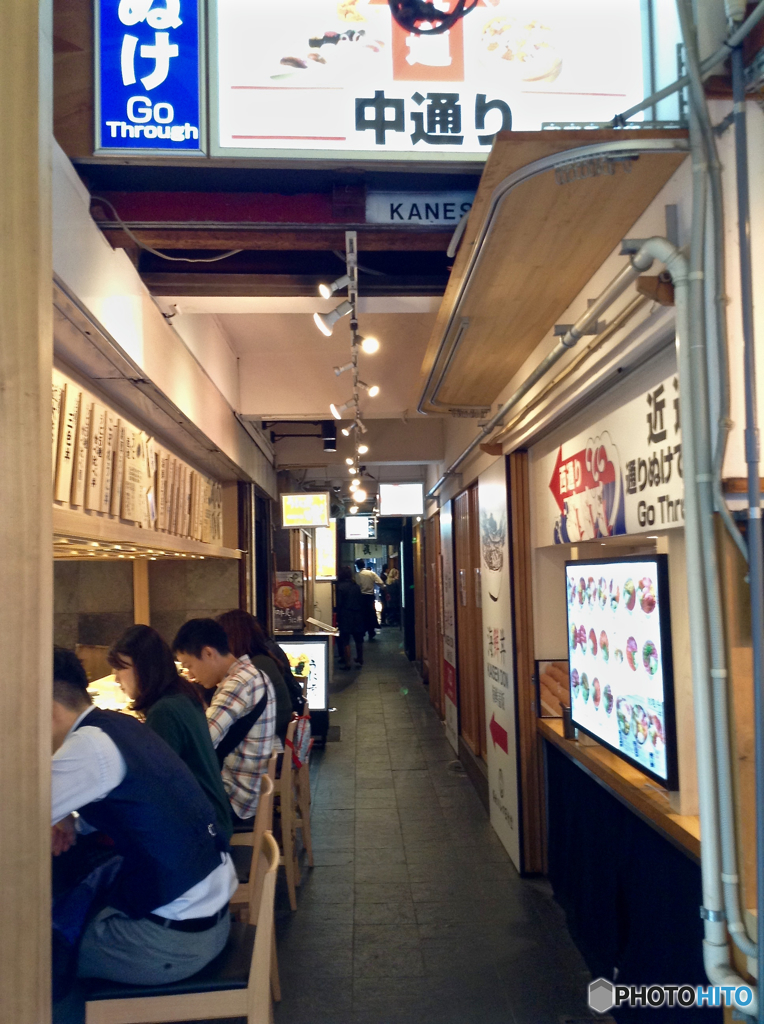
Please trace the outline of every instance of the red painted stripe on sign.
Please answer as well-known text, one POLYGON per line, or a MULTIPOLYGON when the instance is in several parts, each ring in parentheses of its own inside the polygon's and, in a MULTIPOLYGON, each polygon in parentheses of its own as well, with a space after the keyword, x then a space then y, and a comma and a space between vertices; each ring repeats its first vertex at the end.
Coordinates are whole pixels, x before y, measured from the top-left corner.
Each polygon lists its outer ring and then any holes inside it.
POLYGON ((273 140, 299 140, 326 141, 346 141, 346 137, 301 136, 263 135, 231 135, 235 139, 250 139, 273 140))

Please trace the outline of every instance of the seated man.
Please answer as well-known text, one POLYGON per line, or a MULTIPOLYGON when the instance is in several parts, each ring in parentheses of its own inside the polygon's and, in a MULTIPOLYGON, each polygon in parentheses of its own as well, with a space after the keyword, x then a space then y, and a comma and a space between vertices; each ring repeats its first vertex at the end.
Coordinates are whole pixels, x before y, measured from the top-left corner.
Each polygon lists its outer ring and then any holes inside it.
POLYGON ((261 776, 267 772, 268 761, 274 748, 276 717, 276 696, 270 679, 254 667, 247 654, 237 659, 230 651, 227 633, 217 621, 210 619, 190 619, 178 631, 172 646, 177 657, 196 682, 206 689, 216 688, 206 713, 213 745, 218 751, 223 782, 231 804, 233 825, 250 824, 256 812, 259 796, 261 776))
POLYGON ((79 812, 78 828, 99 830, 110 837, 123 861, 107 899, 110 904, 93 918, 82 937, 77 968, 79 977, 97 977, 135 984, 160 984, 181 980, 198 972, 224 948, 229 930, 228 902, 238 883, 225 840, 216 830, 215 812, 189 769, 162 739, 132 716, 96 708, 87 691, 87 677, 74 652, 58 647, 54 651, 52 723, 52 814, 54 854, 68 849, 76 839, 74 811, 79 812))

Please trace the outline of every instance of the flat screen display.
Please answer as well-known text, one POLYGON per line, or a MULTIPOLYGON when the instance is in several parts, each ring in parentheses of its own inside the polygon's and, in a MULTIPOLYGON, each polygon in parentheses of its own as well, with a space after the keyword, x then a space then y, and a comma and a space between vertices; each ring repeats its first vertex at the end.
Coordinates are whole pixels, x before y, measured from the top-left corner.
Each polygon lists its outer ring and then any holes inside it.
POLYGON ((282 528, 303 528, 328 527, 330 518, 330 500, 328 492, 310 493, 285 493, 281 495, 282 509, 282 528))
POLYGON ((277 637, 277 642, 288 658, 294 675, 308 675, 307 695, 308 705, 311 710, 327 710, 327 691, 329 662, 328 639, 324 637, 314 639, 302 639, 283 641, 277 637))
POLYGON ((669 789, 677 786, 672 663, 667 558, 664 554, 653 556, 566 563, 568 644, 570 653, 571 716, 574 724, 669 789))
POLYGON ((349 516, 345 518, 345 538, 349 540, 359 540, 376 539, 376 522, 373 517, 367 516, 349 516))
POLYGON ((424 515, 424 496, 423 485, 419 483, 394 484, 380 483, 379 488, 379 516, 405 516, 424 515))

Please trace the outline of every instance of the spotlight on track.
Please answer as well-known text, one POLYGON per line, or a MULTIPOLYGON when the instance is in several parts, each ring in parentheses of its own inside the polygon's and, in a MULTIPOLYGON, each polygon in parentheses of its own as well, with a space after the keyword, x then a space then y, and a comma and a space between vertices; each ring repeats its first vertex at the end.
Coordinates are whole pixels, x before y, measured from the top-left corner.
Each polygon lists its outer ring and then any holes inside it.
POLYGON ((323 283, 319 284, 318 289, 322 298, 328 299, 336 292, 348 286, 350 282, 350 277, 346 274, 337 279, 328 285, 323 283))
POLYGON ((362 455, 366 454, 369 450, 368 446, 361 444, 363 445, 359 445, 357 450, 358 454, 362 455))
POLYGON ((367 354, 374 354, 379 350, 380 344, 377 338, 371 336, 360 339, 360 346, 363 352, 367 354))
POLYGON ((366 501, 367 497, 367 493, 363 489, 357 488, 354 492, 354 498, 357 502, 362 503, 366 501))
POLYGON ((342 366, 334 366, 334 372, 335 376, 339 377, 343 373, 353 368, 353 361, 347 363, 342 366))
POLYGON ((330 406, 330 410, 335 419, 340 420, 342 419, 342 414, 353 406, 354 402, 350 400, 339 406, 336 406, 333 402, 330 406))
POLYGON ((326 314, 316 312, 313 317, 316 325, 323 334, 328 337, 332 335, 334 326, 341 318, 351 313, 353 306, 349 301, 345 300, 332 311, 326 314))
POLYGON ((354 515, 358 513, 359 509, 357 505, 351 505, 349 509, 350 515, 354 515))

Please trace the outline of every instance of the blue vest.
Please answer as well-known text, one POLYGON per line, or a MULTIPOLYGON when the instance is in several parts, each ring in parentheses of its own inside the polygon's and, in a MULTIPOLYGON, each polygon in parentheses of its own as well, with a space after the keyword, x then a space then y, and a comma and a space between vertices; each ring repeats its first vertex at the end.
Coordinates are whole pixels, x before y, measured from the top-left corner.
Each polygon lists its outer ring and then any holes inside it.
POLYGON ((217 834, 214 810, 188 767, 163 740, 150 729, 131 716, 94 708, 79 725, 99 728, 111 738, 125 761, 127 772, 122 782, 104 798, 77 809, 87 823, 111 837, 124 861, 109 900, 110 905, 134 918, 141 917, 171 902, 208 876, 221 862, 221 851, 228 849, 225 838, 217 834))

